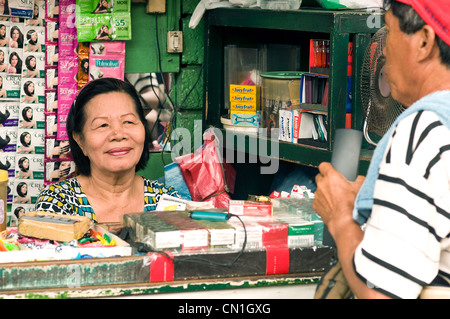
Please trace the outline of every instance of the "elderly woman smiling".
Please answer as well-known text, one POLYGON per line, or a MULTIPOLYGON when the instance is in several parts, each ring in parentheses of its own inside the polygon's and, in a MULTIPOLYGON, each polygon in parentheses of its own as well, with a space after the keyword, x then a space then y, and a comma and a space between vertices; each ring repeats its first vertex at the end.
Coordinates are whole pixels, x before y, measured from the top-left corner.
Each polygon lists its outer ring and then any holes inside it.
POLYGON ((132 85, 116 79, 102 78, 88 83, 79 93, 70 110, 67 120, 67 130, 73 159, 78 169, 78 176, 48 186, 42 191, 36 204, 36 209, 64 214, 84 215, 99 223, 122 222, 123 215, 127 213, 154 210, 162 193, 179 196, 174 189, 136 174, 137 171, 145 167, 149 157, 149 131, 140 102, 139 97, 132 85))

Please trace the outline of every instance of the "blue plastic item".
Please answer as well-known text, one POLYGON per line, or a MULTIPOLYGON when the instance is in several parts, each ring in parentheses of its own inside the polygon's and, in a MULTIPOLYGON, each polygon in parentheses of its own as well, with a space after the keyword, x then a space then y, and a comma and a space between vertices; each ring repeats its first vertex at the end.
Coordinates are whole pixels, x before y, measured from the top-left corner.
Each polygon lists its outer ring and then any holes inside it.
POLYGON ((189 190, 184 180, 180 169, 177 163, 173 162, 174 163, 169 164, 164 167, 165 175, 165 185, 174 187, 180 196, 182 198, 186 200, 192 200, 189 190))

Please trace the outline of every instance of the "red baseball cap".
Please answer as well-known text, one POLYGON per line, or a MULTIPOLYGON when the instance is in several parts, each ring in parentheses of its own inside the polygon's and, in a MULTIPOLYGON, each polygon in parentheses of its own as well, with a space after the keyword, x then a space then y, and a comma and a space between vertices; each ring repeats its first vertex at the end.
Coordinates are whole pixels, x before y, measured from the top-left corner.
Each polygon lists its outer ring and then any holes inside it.
POLYGON ((450 45, 450 0, 396 0, 396 1, 412 6, 419 15, 428 25, 432 27, 436 34, 446 43, 450 45))

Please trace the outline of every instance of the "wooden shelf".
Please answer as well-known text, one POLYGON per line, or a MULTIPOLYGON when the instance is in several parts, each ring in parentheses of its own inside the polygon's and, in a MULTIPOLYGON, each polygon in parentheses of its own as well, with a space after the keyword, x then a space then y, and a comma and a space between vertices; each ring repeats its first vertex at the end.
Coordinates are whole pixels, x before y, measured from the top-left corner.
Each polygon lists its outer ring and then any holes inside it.
MULTIPOLYGON (((307 72, 309 68, 309 39, 314 38, 326 38, 330 40, 330 53, 327 143, 322 147, 295 144, 279 141, 266 141, 267 147, 273 146, 278 148, 280 160, 289 161, 308 166, 317 166, 323 161, 330 161, 333 148, 334 134, 336 129, 345 127, 346 122, 347 84, 347 72, 349 43, 353 42, 352 128, 362 128, 363 116, 360 104, 360 71, 364 54, 372 36, 380 28, 371 28, 368 22, 375 15, 380 15, 381 27, 384 23, 384 14, 354 10, 342 10, 304 9, 288 11, 278 11, 255 9, 231 8, 221 8, 207 11, 205 15, 205 39, 204 106, 203 110, 204 128, 212 126, 221 128, 220 118, 228 112, 224 107, 224 46, 232 44, 242 44, 251 45, 279 43, 297 45, 301 47, 301 70, 307 72)), ((371 152, 365 143, 361 155, 360 172, 365 175, 371 156, 371 152)), ((258 144, 265 137, 248 136, 250 145, 258 144)))
MULTIPOLYGON (((233 150, 247 153, 256 157, 262 158, 267 157, 295 163, 307 166, 317 167, 322 161, 330 162, 332 151, 324 148, 301 144, 295 144, 283 141, 279 141, 276 137, 259 136, 253 133, 242 133, 230 130, 222 129, 222 134, 225 139, 233 139, 233 143, 229 142, 228 146, 233 150)), ((372 150, 362 149, 360 157, 359 174, 364 175, 366 174, 373 152, 372 150)), ((223 144, 227 147, 227 143, 223 144)))
POLYGON ((374 29, 369 26, 368 19, 371 15, 382 15, 381 13, 371 12, 364 10, 329 10, 319 9, 281 10, 268 10, 248 8, 222 8, 208 11, 209 19, 209 25, 228 27, 242 27, 263 29, 290 30, 308 32, 318 32, 329 33, 333 32, 346 33, 374 33, 374 29))

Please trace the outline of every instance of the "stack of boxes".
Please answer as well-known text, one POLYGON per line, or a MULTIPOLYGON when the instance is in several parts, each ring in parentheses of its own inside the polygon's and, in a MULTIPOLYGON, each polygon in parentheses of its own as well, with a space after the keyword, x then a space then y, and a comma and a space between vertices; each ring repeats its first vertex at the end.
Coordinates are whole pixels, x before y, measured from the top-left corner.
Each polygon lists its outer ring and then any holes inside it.
POLYGON ((246 240, 246 250, 274 248, 290 248, 322 246, 323 222, 312 208, 312 199, 298 197, 273 199, 273 203, 269 202, 239 201, 230 201, 228 212, 241 218, 231 218, 225 221, 216 221, 192 219, 187 211, 158 211, 129 214, 124 215, 124 224, 131 229, 133 240, 144 243, 157 250, 174 249, 183 252, 203 251, 217 248, 224 249, 241 250, 246 240), (258 211, 251 209, 258 205, 262 207, 258 211), (242 209, 236 209, 240 204, 242 209))
POLYGON ((230 116, 232 125, 253 127, 257 128, 260 122, 260 87, 255 85, 230 85, 230 116))

